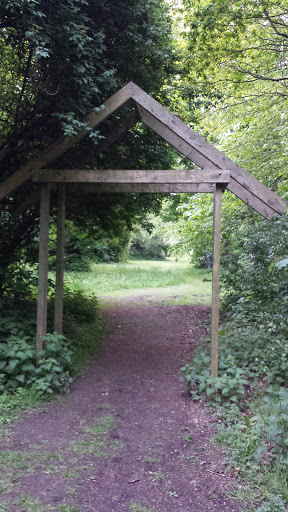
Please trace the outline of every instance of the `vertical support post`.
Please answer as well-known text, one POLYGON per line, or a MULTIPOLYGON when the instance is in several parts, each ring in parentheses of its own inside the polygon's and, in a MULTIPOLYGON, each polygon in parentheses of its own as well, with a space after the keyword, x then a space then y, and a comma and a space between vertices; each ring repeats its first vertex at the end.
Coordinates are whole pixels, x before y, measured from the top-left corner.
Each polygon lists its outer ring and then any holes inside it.
POLYGON ((221 229, 221 214, 222 192, 223 184, 215 184, 214 195, 214 204, 213 227, 213 265, 212 288, 212 326, 211 363, 211 374, 214 378, 218 376, 218 347, 219 325, 219 311, 220 307, 219 288, 220 266, 220 251, 221 229))
POLYGON ((60 184, 58 188, 57 218, 57 236, 56 259, 56 277, 55 300, 54 329, 57 333, 62 334, 63 332, 63 295, 64 273, 64 260, 65 238, 65 184, 60 184))
POLYGON ((38 294, 37 315, 36 349, 36 356, 38 360, 40 358, 39 354, 43 348, 43 336, 45 336, 47 332, 47 306, 48 284, 48 262, 49 240, 50 209, 50 184, 44 183, 41 187, 40 218, 39 256, 38 294))

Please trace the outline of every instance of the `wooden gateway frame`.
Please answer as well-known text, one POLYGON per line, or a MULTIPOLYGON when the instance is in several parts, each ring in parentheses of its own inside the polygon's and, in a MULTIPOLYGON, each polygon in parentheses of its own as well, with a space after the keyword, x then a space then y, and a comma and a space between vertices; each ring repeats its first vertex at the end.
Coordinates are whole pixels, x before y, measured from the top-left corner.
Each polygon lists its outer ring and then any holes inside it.
MULTIPOLYGON (((286 208, 286 203, 272 191, 205 140, 132 82, 113 95, 104 105, 95 109, 85 118, 86 125, 91 130, 97 127, 123 105, 130 101, 132 109, 124 119, 116 122, 111 130, 104 129, 99 143, 89 145, 84 154, 73 154, 73 161, 79 169, 55 169, 47 167, 74 146, 87 134, 87 129, 74 136, 63 136, 33 158, 26 164, 0 184, 0 201, 29 179, 39 183, 41 188, 39 262, 39 289, 38 296, 36 349, 38 358, 43 346, 43 339, 47 330, 48 257, 49 243, 50 194, 52 184, 58 187, 58 208, 57 231, 55 308, 54 329, 62 334, 63 314, 64 233, 65 219, 65 193, 77 189, 77 192, 118 193, 156 193, 161 192, 182 193, 214 193, 212 303, 212 355, 211 374, 216 377, 218 373, 219 288, 221 221, 221 204, 222 194, 226 188, 267 219, 271 219, 276 214, 282 215, 286 208), (98 153, 106 149, 138 122, 144 123, 200 168, 191 170, 89 170, 81 168, 98 153)), ((37 199, 33 195, 26 203, 27 209, 37 199)))

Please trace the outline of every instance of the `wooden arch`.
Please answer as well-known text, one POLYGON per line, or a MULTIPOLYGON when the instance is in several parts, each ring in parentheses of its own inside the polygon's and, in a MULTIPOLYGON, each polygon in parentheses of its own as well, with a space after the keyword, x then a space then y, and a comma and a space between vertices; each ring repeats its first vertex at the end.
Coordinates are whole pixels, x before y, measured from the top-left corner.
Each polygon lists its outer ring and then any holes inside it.
POLYGON ((143 171, 120 170, 116 171, 76 169, 47 169, 48 166, 74 146, 88 133, 85 129, 75 136, 63 136, 57 140, 0 184, 0 201, 27 180, 31 179, 41 183, 39 270, 39 286, 37 320, 37 354, 42 350, 43 340, 47 327, 48 256, 49 234, 50 189, 52 183, 58 183, 58 232, 56 273, 55 330, 62 333, 63 303, 64 235, 65 211, 65 182, 68 187, 78 186, 76 190, 105 192, 214 192, 214 200, 212 316, 212 375, 217 376, 218 370, 219 281, 220 259, 221 201, 222 193, 226 188, 265 218, 270 219, 276 214, 283 215, 287 205, 282 199, 195 132, 131 81, 101 106, 93 110, 84 120, 89 129, 94 129, 129 100, 133 102, 134 109, 109 132, 104 132, 104 137, 98 145, 94 145, 80 158, 80 162, 89 161, 95 153, 99 153, 108 147, 139 121, 144 123, 201 169, 186 171, 173 170, 143 171))

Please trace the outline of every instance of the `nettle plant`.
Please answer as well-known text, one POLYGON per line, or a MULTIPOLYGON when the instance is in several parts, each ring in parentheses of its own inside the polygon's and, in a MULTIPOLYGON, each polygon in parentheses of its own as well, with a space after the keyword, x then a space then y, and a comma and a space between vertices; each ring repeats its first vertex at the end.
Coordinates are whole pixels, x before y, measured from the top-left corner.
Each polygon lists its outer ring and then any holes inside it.
POLYGON ((35 341, 27 336, 19 334, 11 336, 4 342, 0 343, 0 391, 16 390, 19 387, 33 387, 41 394, 47 394, 55 392, 67 392, 69 384, 72 380, 69 374, 69 370, 71 363, 71 350, 68 348, 66 340, 63 336, 56 333, 52 334, 47 334, 44 339, 47 348, 41 352, 40 359, 36 366, 35 359, 36 361, 35 341))
POLYGON ((211 363, 211 356, 202 352, 194 358, 193 363, 186 365, 180 369, 183 373, 183 378, 186 382, 190 393, 194 400, 198 400, 205 395, 209 400, 211 405, 215 405, 239 403, 239 401, 243 401, 245 394, 245 387, 249 382, 246 377, 246 373, 244 369, 239 367, 233 355, 228 355, 225 357, 220 357, 219 366, 219 377, 212 377, 210 369, 211 363))

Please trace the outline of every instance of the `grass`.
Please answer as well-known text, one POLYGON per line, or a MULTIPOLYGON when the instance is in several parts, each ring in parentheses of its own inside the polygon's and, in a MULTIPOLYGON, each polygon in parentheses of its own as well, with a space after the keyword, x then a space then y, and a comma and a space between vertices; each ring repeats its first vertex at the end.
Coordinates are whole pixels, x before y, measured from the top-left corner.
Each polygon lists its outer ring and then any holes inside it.
POLYGON ((22 477, 26 476, 34 472, 35 468, 43 470, 48 462, 49 464, 51 460, 55 461, 53 466, 55 472, 62 468, 62 459, 57 453, 40 452, 38 451, 34 452, 32 451, 28 453, 24 452, 9 450, 3 451, 1 452, 0 465, 0 492, 2 493, 10 490, 15 487, 22 477), (58 461, 58 467, 56 464, 58 461))
POLYGON ((134 502, 130 504, 129 509, 130 512, 153 512, 152 509, 149 509, 135 502, 134 502))
POLYGON ((0 397, 0 428, 16 420, 19 416, 23 410, 36 408, 43 404, 44 400, 39 394, 36 390, 32 389, 18 388, 15 392, 11 393, 3 393, 0 397))
MULTIPOLYGON (((57 509, 53 506, 45 505, 41 503, 37 500, 30 496, 22 493, 19 500, 14 502, 13 501, 13 505, 21 506, 21 512, 49 512, 47 511, 56 512, 78 512, 79 509, 67 504, 60 505, 57 509)), ((2 510, 0 506, 0 512, 5 512, 9 509, 3 509, 2 510)))
POLYGON ((108 435, 112 429, 116 428, 116 423, 115 418, 111 415, 106 415, 97 420, 94 425, 87 426, 83 426, 83 430, 86 435, 90 435, 90 439, 85 439, 78 441, 72 441, 69 446, 71 450, 83 455, 93 455, 100 458, 113 458, 115 454, 124 449, 124 445, 121 441, 108 439, 108 435))
POLYGON ((150 261, 142 260, 140 261, 133 261, 123 264, 94 264, 90 272, 67 273, 66 278, 66 286, 73 291, 81 291, 88 294, 106 298, 113 297, 128 297, 132 295, 150 295, 153 293, 169 303, 178 304, 206 304, 211 302, 211 282, 203 281, 203 278, 207 277, 205 271, 193 268, 189 264, 186 260, 178 261, 174 260, 158 261, 150 261), (169 298, 172 294, 173 299, 169 298))
MULTIPOLYGON (((257 447, 261 438, 261 430, 253 432, 250 428, 243 429, 243 417, 240 421, 237 417, 231 420, 229 425, 221 428, 215 438, 216 441, 228 447, 229 459, 229 464, 233 467, 237 467, 241 481, 241 487, 235 491, 235 497, 251 505, 245 509, 245 512, 286 512, 287 508, 286 509, 282 502, 288 503, 288 493, 287 464, 281 464, 276 461, 273 463, 268 459, 257 459, 256 452, 257 447), (279 500, 281 505, 276 505, 279 500)), ((265 401, 265 394, 263 393, 249 403, 250 415, 252 418, 260 414, 268 425, 268 419, 272 414, 273 420, 277 421, 277 414, 274 408, 274 404, 265 401)))
POLYGON ((24 512, 46 512, 50 511, 55 510, 53 506, 53 508, 49 506, 41 504, 38 500, 36 500, 30 496, 26 495, 23 494, 18 501, 17 501, 12 504, 19 506, 21 506, 21 511, 24 512))
POLYGON ((84 426, 84 431, 88 433, 90 433, 94 435, 98 435, 105 434, 115 427, 115 420, 113 416, 112 415, 108 415, 99 419, 95 424, 96 425, 88 426, 84 426))
POLYGON ((105 440, 101 441, 102 440, 95 440, 85 441, 72 441, 69 446, 71 450, 76 452, 82 455, 93 455, 100 458, 112 458, 120 451, 124 448, 124 444, 118 440, 114 441, 105 440))
MULTIPOLYGON (((76 373, 95 355, 106 326, 100 321, 96 302, 88 297, 101 296, 101 303, 114 298, 130 297, 143 294, 143 301, 160 300, 169 304, 208 304, 211 299, 211 282, 203 282, 204 272, 190 267, 187 261, 135 261, 124 264, 101 264, 93 266, 91 272, 74 273, 66 275, 66 286, 72 291, 82 291, 88 298, 86 302, 80 295, 72 300, 66 297, 66 327, 71 330, 66 334, 71 338, 74 349, 73 366, 76 373)), ((57 472, 67 478, 74 478, 77 472, 55 454, 33 450, 29 453, 8 450, 2 452, 0 460, 0 493, 8 492, 18 486, 21 479, 38 471, 47 474, 57 472)), ((89 455, 101 458, 112 458, 126 447, 121 441, 109 438, 109 434, 117 425, 109 404, 105 402, 101 405, 104 414, 92 425, 83 424, 83 435, 70 444, 70 449, 81 455, 89 455)), ((45 401, 32 389, 19 388, 15 393, 3 394, 0 398, 0 427, 9 424, 19 416, 23 410, 38 407, 45 401)), ((32 497, 20 494, 18 503, 13 503, 24 512, 42 512, 55 509, 43 505, 32 497)), ((129 512, 153 512, 134 501, 129 507, 129 512)), ((57 512, 77 512, 73 506, 65 503, 57 508, 57 512)), ((162 479, 162 473, 153 473, 153 478, 162 479)), ((158 460, 152 455, 146 459, 152 463, 158 460)), ((4 502, 0 511, 6 511, 4 502)))

